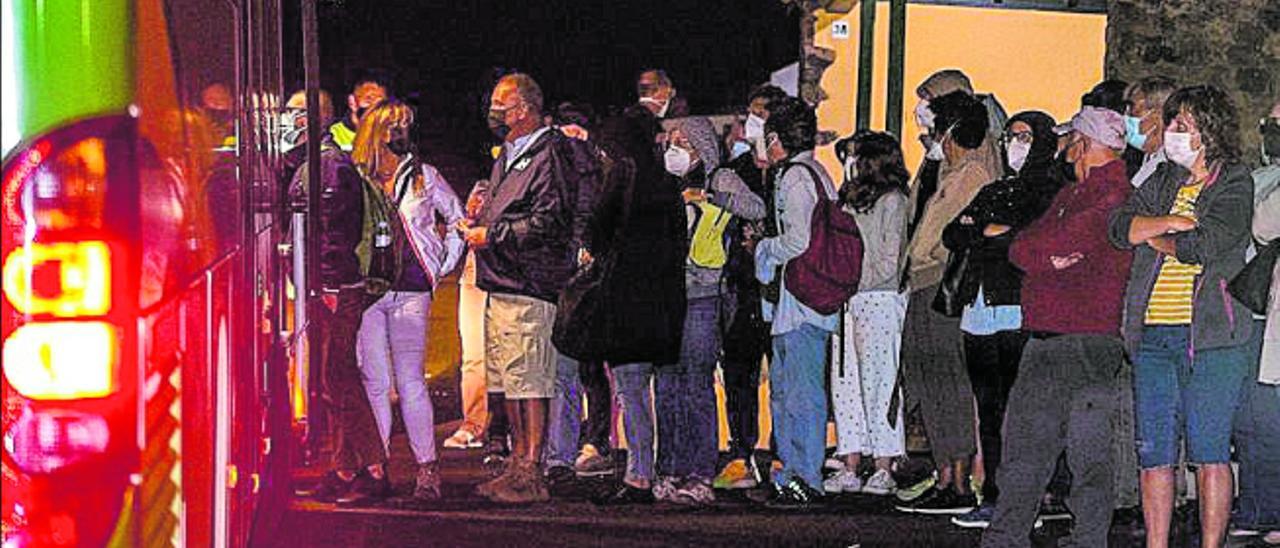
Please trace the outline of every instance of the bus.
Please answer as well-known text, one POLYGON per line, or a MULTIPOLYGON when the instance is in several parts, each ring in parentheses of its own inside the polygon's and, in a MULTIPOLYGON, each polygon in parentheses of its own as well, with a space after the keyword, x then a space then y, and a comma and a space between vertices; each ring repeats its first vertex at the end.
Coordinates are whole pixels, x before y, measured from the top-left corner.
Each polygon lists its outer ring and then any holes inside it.
POLYGON ((281 180, 278 110, 283 105, 281 0, 3 0, 3 174, 0 201, 2 281, 0 336, 3 342, 0 536, 4 547, 77 546, 245 546, 269 531, 288 503, 294 401, 305 376, 304 330, 291 303, 290 209, 281 180))

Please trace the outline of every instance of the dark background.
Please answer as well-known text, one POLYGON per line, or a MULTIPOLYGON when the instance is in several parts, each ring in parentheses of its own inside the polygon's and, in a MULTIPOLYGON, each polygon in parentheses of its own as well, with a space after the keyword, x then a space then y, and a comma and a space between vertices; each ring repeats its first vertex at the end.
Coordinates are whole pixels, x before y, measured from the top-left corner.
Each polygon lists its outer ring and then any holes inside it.
MULTIPOLYGON (((776 0, 576 0, 319 0, 322 87, 333 96, 338 115, 344 114, 351 83, 370 68, 390 76, 394 94, 418 105, 423 152, 458 186, 468 186, 472 177, 482 174, 493 142, 484 124, 484 110, 495 77, 515 69, 531 74, 542 86, 548 108, 565 99, 591 103, 600 117, 635 101, 634 80, 639 71, 653 66, 666 69, 695 114, 719 113, 741 108, 750 87, 767 80, 771 72, 796 60, 799 50, 799 11, 776 0)), ((299 3, 285 1, 284 75, 288 93, 303 86, 299 3)))

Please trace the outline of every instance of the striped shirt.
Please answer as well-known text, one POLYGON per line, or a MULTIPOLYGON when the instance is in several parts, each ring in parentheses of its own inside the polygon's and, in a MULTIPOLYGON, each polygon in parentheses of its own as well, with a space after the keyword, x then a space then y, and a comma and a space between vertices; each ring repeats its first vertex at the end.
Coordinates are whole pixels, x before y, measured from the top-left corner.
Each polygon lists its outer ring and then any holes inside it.
MULTIPOLYGON (((1192 319, 1194 283, 1196 278, 1202 271, 1202 266, 1182 263, 1175 256, 1166 256, 1162 264, 1151 295, 1145 317, 1145 325, 1189 325, 1192 319)), ((1183 185, 1179 190, 1170 214, 1195 218, 1195 203, 1205 184, 1183 185)))

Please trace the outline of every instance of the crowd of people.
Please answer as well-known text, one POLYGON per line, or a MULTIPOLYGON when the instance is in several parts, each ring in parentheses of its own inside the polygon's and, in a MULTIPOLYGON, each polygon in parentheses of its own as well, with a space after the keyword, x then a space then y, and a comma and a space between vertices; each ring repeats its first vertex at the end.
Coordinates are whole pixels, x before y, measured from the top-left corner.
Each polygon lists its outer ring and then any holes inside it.
MULTIPOLYGON (((1280 542, 1280 325, 1274 265, 1280 222, 1280 102, 1261 122, 1264 167, 1250 171, 1239 144, 1240 115, 1227 94, 1210 84, 1181 87, 1164 77, 1102 82, 1083 96, 1078 113, 1063 122, 1034 109, 1009 116, 993 95, 978 93, 960 70, 941 70, 919 85, 914 113, 925 158, 912 176, 896 135, 863 129, 833 144, 844 172, 830 174, 815 157, 820 132, 813 107, 773 86, 755 88, 727 129, 687 112, 670 77, 650 69, 636 79, 636 103, 600 122, 584 104, 547 108, 541 87, 526 73, 500 78, 489 100, 488 125, 500 142, 490 172, 462 201, 412 141, 415 113, 378 81, 359 81, 348 98, 348 114, 323 133, 320 227, 324 380, 339 432, 332 471, 308 496, 341 502, 390 496, 386 467, 395 391, 418 469, 413 497, 429 501, 442 497, 432 407, 423 372, 428 313, 438 282, 462 264, 459 312, 463 420, 444 448, 482 449, 493 477, 475 487, 477 495, 512 505, 548 501, 556 484, 615 474, 614 412, 620 413, 626 460, 615 488, 594 498, 598 504, 709 504, 731 489, 773 508, 805 509, 841 492, 891 497, 902 512, 951 515, 956 526, 985 528, 983 546, 1029 546, 1029 533, 1047 519, 1073 519, 1069 545, 1103 547, 1116 512, 1142 516, 1149 547, 1167 545, 1176 504, 1189 497, 1181 471, 1193 470, 1202 546, 1222 546, 1228 531, 1280 542), (758 388, 767 374, 771 438, 760 440, 758 388), (921 422, 930 455, 908 458, 908 425, 921 422), (721 456, 716 384, 723 386, 729 454, 721 456), (836 247, 856 232, 860 254, 836 247), (925 474, 909 474, 909 462, 931 462, 925 474), (828 453, 828 424, 834 421, 835 448, 828 453)), ((285 142, 295 196, 306 194, 304 96, 290 99, 285 142)))

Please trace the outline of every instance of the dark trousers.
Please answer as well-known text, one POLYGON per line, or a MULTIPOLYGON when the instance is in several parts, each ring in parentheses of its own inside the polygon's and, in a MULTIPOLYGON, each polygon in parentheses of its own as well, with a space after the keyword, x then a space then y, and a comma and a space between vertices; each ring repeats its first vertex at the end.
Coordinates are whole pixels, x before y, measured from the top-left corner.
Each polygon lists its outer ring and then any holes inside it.
POLYGON ((997 474, 1002 448, 1002 427, 1009 395, 1017 376, 1023 348, 1027 340, 1027 334, 1020 330, 1009 330, 987 335, 964 335, 964 353, 970 382, 977 402, 979 425, 979 438, 981 445, 985 470, 985 479, 982 487, 984 502, 995 503, 998 499, 997 474))
POLYGON ((748 458, 758 443, 759 390, 762 359, 770 352, 771 342, 769 327, 761 318, 759 297, 755 295, 738 294, 738 303, 725 335, 723 358, 721 364, 725 394, 725 402, 729 432, 729 452, 731 458, 748 458))
POLYGON ((654 393, 658 432, 657 470, 659 475, 686 478, 692 477, 710 481, 716 473, 718 439, 714 384, 714 372, 720 348, 720 338, 718 326, 720 296, 694 298, 688 301, 679 363, 655 368, 654 393))
POLYGON ((1263 322, 1255 322, 1254 334, 1249 343, 1250 358, 1253 365, 1250 376, 1245 379, 1241 402, 1234 419, 1233 438, 1239 463, 1239 492, 1238 505, 1233 520, 1236 525, 1264 530, 1280 530, 1280 386, 1257 383, 1264 328, 1263 322))
POLYGON ((959 318, 947 317, 933 310, 931 305, 937 290, 936 285, 914 291, 910 296, 903 330, 901 350, 901 374, 908 410, 918 405, 925 425, 934 462, 941 465, 971 458, 976 451, 974 431, 973 394, 966 374, 959 318))
POLYGON ((586 396, 588 409, 581 431, 580 445, 592 444, 601 455, 608 454, 611 448, 610 439, 612 416, 612 403, 609 376, 602 362, 581 362, 579 370, 580 381, 586 396))
POLYGON ((321 330, 323 368, 326 391, 334 409, 333 415, 337 421, 333 467, 338 470, 355 471, 368 466, 386 462, 387 456, 379 435, 357 362, 356 343, 366 298, 363 289, 341 289, 338 295, 336 310, 331 312, 326 306, 316 307, 321 311, 317 325, 321 330))
POLYGON ((1080 547, 1106 546, 1114 502, 1112 460, 1113 415, 1117 412, 1114 386, 1126 355, 1119 338, 1099 335, 1064 335, 1051 338, 1032 338, 1025 347, 1018 380, 1010 394, 1004 425, 1004 450, 998 478, 1001 492, 991 524, 983 536, 982 546, 986 548, 1029 547, 1031 533, 1041 498, 1054 473, 1056 461, 1065 447, 1074 482, 1068 504, 1076 516, 1071 534, 1059 546, 1080 547))

